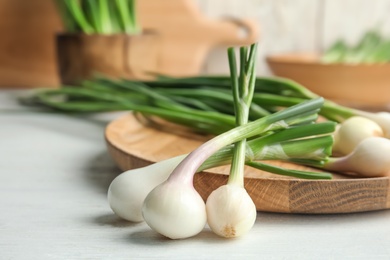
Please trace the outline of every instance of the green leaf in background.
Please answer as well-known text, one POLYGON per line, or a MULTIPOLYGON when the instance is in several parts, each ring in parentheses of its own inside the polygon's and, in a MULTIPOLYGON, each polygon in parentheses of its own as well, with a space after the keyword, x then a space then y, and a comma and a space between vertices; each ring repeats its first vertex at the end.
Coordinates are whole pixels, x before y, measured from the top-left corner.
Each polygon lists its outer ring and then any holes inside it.
POLYGON ((102 32, 102 28, 99 10, 99 8, 96 0, 84 0, 83 3, 83 10, 87 10, 85 12, 89 21, 91 21, 92 26, 94 27, 95 31, 99 33, 102 32))
POLYGON ((82 10, 82 6, 80 1, 76 0, 64 0, 65 4, 69 11, 68 13, 69 15, 69 20, 72 16, 79 29, 88 34, 93 32, 93 27, 89 24, 83 11, 82 10))
POLYGON ((388 62, 390 61, 390 41, 386 41, 388 42, 383 42, 367 57, 367 61, 372 63, 375 62, 381 63, 388 62))
POLYGON ((64 0, 56 0, 55 3, 56 5, 62 20, 65 27, 69 32, 73 32, 77 31, 77 26, 76 21, 72 18, 69 10, 64 0))
POLYGON ((345 42, 341 40, 340 40, 335 43, 327 50, 326 50, 321 59, 323 62, 328 63, 334 63, 341 62, 343 61, 343 57, 347 52, 348 48, 345 42))
POLYGON ((362 37, 357 45, 353 48, 348 51, 346 56, 345 57, 345 61, 351 63, 362 63, 368 61, 366 60, 369 55, 374 52, 381 42, 382 41, 381 37, 378 32, 374 31, 369 31, 362 37))
POLYGON ((62 19, 65 29, 69 32, 74 33, 97 34, 114 34, 118 33, 137 34, 140 32, 136 17, 135 0, 55 0, 57 7, 62 19))
POLYGON ((351 63, 355 64, 360 63, 381 63, 390 61, 390 40, 383 38, 377 30, 371 30, 366 32, 360 40, 355 46, 348 46, 344 41, 340 40, 336 42, 328 49, 324 53, 321 58, 321 61, 325 63, 351 63))

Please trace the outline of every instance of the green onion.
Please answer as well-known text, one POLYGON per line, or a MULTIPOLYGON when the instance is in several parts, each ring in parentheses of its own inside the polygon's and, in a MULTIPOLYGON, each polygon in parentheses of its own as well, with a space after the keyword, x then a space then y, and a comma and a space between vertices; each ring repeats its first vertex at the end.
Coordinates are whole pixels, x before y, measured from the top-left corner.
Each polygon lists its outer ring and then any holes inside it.
POLYGON ((351 63, 355 64, 360 63, 381 63, 390 61, 390 53, 389 48, 390 44, 390 40, 384 38, 380 35, 378 31, 374 30, 369 30, 364 34, 356 45, 352 46, 348 46, 344 41, 340 40, 337 41, 325 51, 320 60, 326 63, 351 63))
MULTIPOLYGON (((255 64, 256 44, 251 46, 249 54, 246 48, 241 48, 241 61, 240 78, 237 77, 235 56, 232 48, 228 50, 234 101, 235 119, 238 126, 215 137, 204 143, 185 157, 174 169, 167 180, 157 186, 146 196, 142 209, 142 214, 147 224, 158 233, 173 239, 181 239, 196 235, 204 228, 206 216, 210 227, 217 234, 224 237, 235 237, 246 233, 253 225, 256 218, 256 207, 243 186, 246 148, 246 138, 267 138, 272 141, 268 136, 280 131, 286 131, 292 126, 302 126, 306 124, 313 124, 323 103, 323 98, 311 99, 248 123, 247 124, 250 105, 255 87, 255 64), (193 177, 204 162, 214 154, 234 143, 231 168, 228 183, 214 191, 207 200, 206 205, 193 186, 193 177)), ((290 140, 274 144, 263 143, 263 154, 267 157, 268 152, 277 149, 270 154, 274 158, 288 159, 299 154, 298 158, 316 161, 325 158, 333 138, 328 136, 316 137, 310 140, 305 138, 310 137, 312 133, 306 128, 306 136, 300 140, 290 140)), ((298 133, 291 133, 275 137, 281 140, 298 133)), ((170 108, 177 108, 176 103, 170 108)), ((152 95, 160 99, 160 95, 152 95)), ((184 113, 190 111, 185 108, 184 113)))
POLYGON ((63 12, 64 14, 68 14, 68 16, 67 20, 70 20, 70 17, 72 17, 77 25, 81 30, 87 34, 89 34, 93 33, 93 29, 92 27, 87 20, 85 15, 83 11, 82 10, 82 6, 79 0, 64 0, 66 6, 68 10, 68 12, 63 12))
POLYGON ((66 30, 72 33, 99 34, 114 34, 119 33, 134 34, 138 34, 140 30, 136 17, 135 0, 55 0, 59 12, 66 30))
POLYGON ((366 177, 385 177, 390 175, 390 161, 388 157, 390 150, 390 140, 382 137, 370 137, 361 141, 351 153, 342 157, 330 158, 322 165, 316 166, 333 171, 342 172, 353 176, 366 177))
MULTIPOLYGON (((35 105, 48 107, 62 111, 75 112, 87 112, 102 111, 108 107, 108 103, 121 110, 133 110, 141 112, 146 116, 156 115, 176 123, 185 125, 199 132, 219 134, 234 126, 233 98, 227 93, 230 84, 226 81, 227 77, 198 77, 196 78, 185 78, 171 79, 163 78, 162 81, 145 82, 99 78, 93 81, 86 81, 75 87, 66 87, 56 90, 39 90, 33 98, 35 105), (186 114, 176 109, 170 113, 166 106, 170 107, 173 102, 178 109, 178 103, 187 109, 190 120, 186 120, 186 114), (100 100, 105 102, 100 108, 96 102, 100 100), (66 97, 64 99, 57 100, 57 95, 66 97), (81 109, 80 103, 84 103, 81 109)), ((309 99, 318 97, 303 86, 289 80, 259 77, 256 81, 255 91, 248 119, 253 120, 275 112, 283 108, 298 104, 309 99)), ((354 116, 360 116, 368 118, 378 123, 384 131, 386 137, 390 137, 390 119, 388 113, 370 113, 340 105, 325 99, 319 114, 326 119, 341 123, 354 116)))
MULTIPOLYGON (((234 144, 229 176, 227 184, 220 187, 212 192, 207 199, 206 203, 207 221, 212 231, 218 235, 227 238, 240 236, 246 233, 251 229, 255 222, 257 214, 256 207, 254 203, 244 187, 244 169, 246 158, 246 151, 247 139, 242 139, 234 144)), ((250 49, 249 55, 246 47, 240 47, 240 74, 238 78, 237 74, 236 61, 233 47, 228 49, 228 53, 233 93, 235 117, 237 126, 242 126, 247 123, 255 85, 255 60, 257 48, 257 44, 253 44, 250 49)))

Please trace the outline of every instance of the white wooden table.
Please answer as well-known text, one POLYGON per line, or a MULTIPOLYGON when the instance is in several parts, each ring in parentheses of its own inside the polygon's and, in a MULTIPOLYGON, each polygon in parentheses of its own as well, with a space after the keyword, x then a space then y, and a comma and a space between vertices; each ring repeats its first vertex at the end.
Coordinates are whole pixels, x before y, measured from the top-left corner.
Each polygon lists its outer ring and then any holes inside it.
POLYGON ((79 117, 27 110, 14 102, 14 94, 19 93, 2 90, 0 96, 0 259, 258 259, 390 259, 390 210, 356 214, 334 215, 298 215, 263 213, 259 212, 255 226, 250 233, 239 239, 226 240, 218 238, 206 227, 200 235, 190 239, 178 241, 167 240, 150 230, 146 224, 134 224, 123 221, 114 216, 107 203, 106 192, 110 182, 120 172, 107 153, 103 135, 106 123, 119 114, 103 114, 92 117, 79 117))

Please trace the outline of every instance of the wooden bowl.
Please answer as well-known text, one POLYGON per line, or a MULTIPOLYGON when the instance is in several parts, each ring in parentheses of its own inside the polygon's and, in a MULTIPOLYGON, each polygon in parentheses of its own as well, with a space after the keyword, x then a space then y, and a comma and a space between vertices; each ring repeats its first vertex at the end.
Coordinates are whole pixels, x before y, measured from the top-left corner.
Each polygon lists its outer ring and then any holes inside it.
POLYGON ((350 106, 382 109, 390 104, 390 63, 376 64, 329 64, 321 62, 318 54, 304 53, 300 54, 288 54, 268 56, 266 60, 272 72, 277 76, 288 78, 298 82, 317 94, 334 101, 350 106))

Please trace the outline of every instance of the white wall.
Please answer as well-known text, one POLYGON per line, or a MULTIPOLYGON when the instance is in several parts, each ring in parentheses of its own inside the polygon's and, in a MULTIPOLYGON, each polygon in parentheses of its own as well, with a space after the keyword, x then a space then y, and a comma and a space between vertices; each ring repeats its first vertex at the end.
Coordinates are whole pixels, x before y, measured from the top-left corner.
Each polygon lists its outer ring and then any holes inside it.
MULTIPOLYGON (((355 43, 366 30, 376 27, 390 37, 390 0, 196 0, 203 13, 210 17, 216 18, 230 16, 255 20, 259 26, 261 33, 259 40, 259 59, 258 74, 270 74, 264 60, 264 56, 274 53, 302 51, 321 51, 337 39, 342 38, 351 43, 355 43)), ((205 65, 204 72, 210 74, 228 74, 228 67, 225 59, 226 53, 224 48, 212 50, 205 65)))

